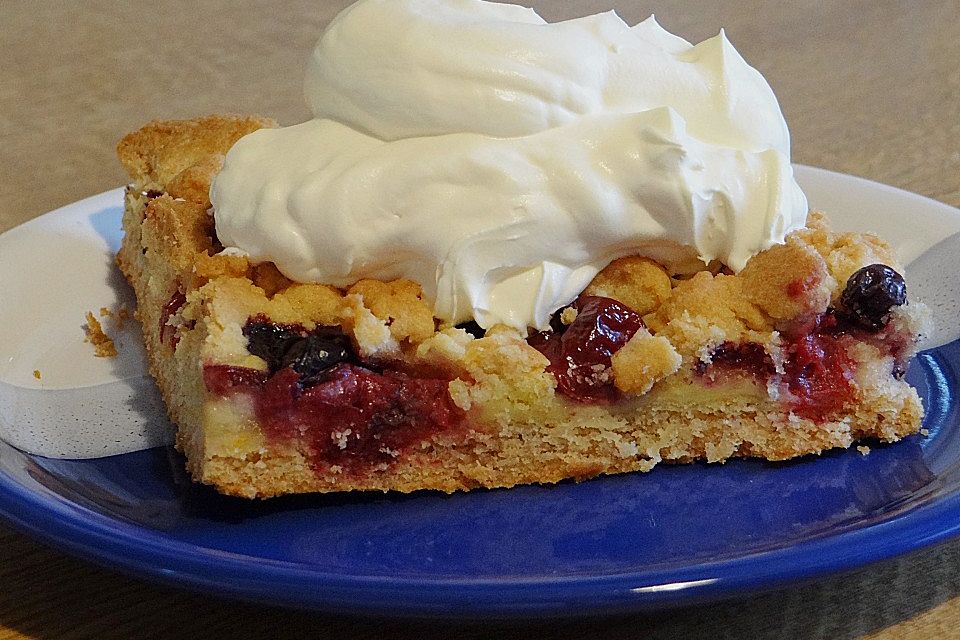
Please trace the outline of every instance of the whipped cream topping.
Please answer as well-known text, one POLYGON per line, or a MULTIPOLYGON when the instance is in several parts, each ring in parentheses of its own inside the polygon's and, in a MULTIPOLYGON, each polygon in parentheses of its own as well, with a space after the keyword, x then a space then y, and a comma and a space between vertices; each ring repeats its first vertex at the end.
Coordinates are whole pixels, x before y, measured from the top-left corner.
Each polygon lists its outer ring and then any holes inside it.
POLYGON ((348 286, 362 278, 409 278, 421 284, 438 318, 454 324, 474 318, 480 326, 547 327, 551 313, 575 298, 604 266, 617 257, 639 253, 657 260, 676 273, 694 271, 715 258, 738 271, 752 255, 777 243, 806 222, 807 204, 789 165, 789 134, 772 89, 721 34, 694 46, 662 29, 652 17, 632 28, 611 12, 548 25, 532 9, 473 0, 362 0, 342 12, 324 32, 308 65, 305 94, 315 119, 292 127, 257 131, 241 139, 231 150, 211 190, 219 240, 246 253, 255 261, 271 261, 292 280, 348 286))

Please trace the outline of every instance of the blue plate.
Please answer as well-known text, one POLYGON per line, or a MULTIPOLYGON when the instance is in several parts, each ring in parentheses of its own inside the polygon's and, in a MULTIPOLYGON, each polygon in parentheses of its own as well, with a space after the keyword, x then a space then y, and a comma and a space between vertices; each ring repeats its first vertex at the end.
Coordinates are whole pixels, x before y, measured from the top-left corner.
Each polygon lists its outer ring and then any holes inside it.
POLYGON ((960 532, 960 435, 957 400, 960 341, 919 355, 907 375, 925 400, 927 436, 913 436, 893 445, 871 444, 868 456, 851 449, 779 464, 744 459, 721 465, 658 466, 653 472, 602 478, 586 482, 455 494, 300 496, 255 503, 226 497, 187 481, 180 456, 166 447, 94 460, 57 460, 32 456, 0 442, 0 515, 15 526, 77 555, 168 583, 260 602, 340 612, 462 617, 513 617, 639 611, 702 602, 784 585, 864 565, 946 539, 960 532))
POLYGON ((893 445, 873 445, 868 456, 851 449, 778 465, 743 459, 722 465, 661 466, 651 473, 602 478, 578 484, 474 492, 447 496, 437 494, 295 497, 259 502, 228 498, 187 481, 179 455, 166 448, 85 461, 41 459, 0 443, 0 515, 15 525, 78 555, 167 582, 263 602, 343 612, 460 616, 514 616, 632 611, 704 601, 818 576, 896 555, 955 535, 960 527, 960 434, 956 401, 960 342, 920 355, 908 375, 926 400, 928 437, 915 436, 893 445))

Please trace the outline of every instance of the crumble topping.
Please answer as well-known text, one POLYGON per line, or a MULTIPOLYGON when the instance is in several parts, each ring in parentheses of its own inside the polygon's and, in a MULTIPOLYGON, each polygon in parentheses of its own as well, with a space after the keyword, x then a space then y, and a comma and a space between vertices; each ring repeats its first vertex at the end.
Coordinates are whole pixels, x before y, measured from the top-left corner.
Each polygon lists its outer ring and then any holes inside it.
POLYGON ((413 343, 418 343, 432 336, 436 330, 434 317, 423 297, 423 291, 419 284, 409 280, 401 279, 388 282, 366 279, 358 282, 347 290, 347 295, 360 295, 372 314, 389 326, 390 332, 396 341, 408 340, 413 343))
POLYGON ((670 294, 672 285, 670 277, 665 269, 659 263, 647 258, 632 256, 614 260, 597 275, 584 291, 583 295, 609 297, 624 303, 641 315, 654 312, 670 294))
POLYGON ((655 383, 679 371, 683 359, 670 342, 662 336, 654 336, 643 329, 634 335, 623 347, 612 356, 612 372, 615 385, 620 391, 632 395, 641 395, 649 392, 655 383))

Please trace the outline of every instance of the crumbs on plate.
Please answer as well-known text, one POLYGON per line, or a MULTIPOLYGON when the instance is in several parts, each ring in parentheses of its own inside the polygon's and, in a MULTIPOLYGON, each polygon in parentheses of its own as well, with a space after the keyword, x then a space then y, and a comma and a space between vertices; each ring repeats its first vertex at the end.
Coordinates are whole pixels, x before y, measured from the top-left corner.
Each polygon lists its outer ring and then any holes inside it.
MULTIPOLYGON (((86 323, 85 327, 86 336, 85 341, 94 345, 96 357, 113 357, 117 356, 117 349, 112 339, 105 333, 101 324, 92 312, 88 311, 86 314, 86 323)), ((101 309, 101 316, 104 317, 111 315, 110 310, 105 307, 101 309)))

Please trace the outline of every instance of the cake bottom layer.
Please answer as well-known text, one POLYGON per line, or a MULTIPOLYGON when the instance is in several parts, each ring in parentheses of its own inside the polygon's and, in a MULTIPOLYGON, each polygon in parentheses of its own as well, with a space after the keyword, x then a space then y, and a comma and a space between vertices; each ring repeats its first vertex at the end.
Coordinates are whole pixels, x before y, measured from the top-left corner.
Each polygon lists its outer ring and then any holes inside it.
POLYGON ((409 492, 422 489, 450 492, 484 487, 491 488, 533 483, 552 483, 567 479, 581 480, 604 474, 649 470, 660 462, 722 461, 735 457, 754 457, 778 461, 849 445, 866 438, 893 442, 915 431, 923 413, 918 398, 911 388, 897 405, 853 412, 836 421, 820 422, 800 417, 773 402, 749 403, 712 412, 671 408, 656 408, 610 411, 602 407, 559 408, 546 420, 533 423, 490 424, 424 439, 389 462, 342 466, 314 458, 295 441, 271 441, 230 397, 208 403, 204 436, 181 441, 186 450, 189 471, 195 480, 213 485, 223 493, 246 497, 266 497, 290 493, 366 490, 409 492))

